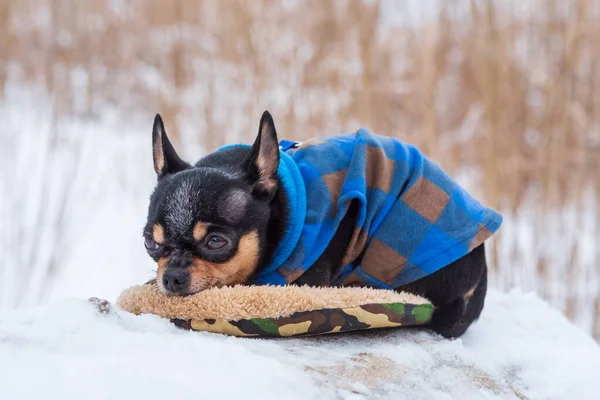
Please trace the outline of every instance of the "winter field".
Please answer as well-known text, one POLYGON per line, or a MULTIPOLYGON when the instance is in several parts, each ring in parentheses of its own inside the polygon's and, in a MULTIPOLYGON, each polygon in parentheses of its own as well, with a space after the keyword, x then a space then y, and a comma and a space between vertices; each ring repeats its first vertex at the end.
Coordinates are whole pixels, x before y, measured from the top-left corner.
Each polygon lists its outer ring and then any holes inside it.
MULTIPOLYGON (((154 266, 142 247, 141 234, 147 201, 155 179, 151 164, 149 133, 99 132, 93 124, 83 122, 62 125, 66 146, 78 146, 77 159, 70 152, 47 154, 45 146, 50 146, 48 116, 5 109, 3 129, 16 134, 2 136, 16 141, 17 148, 37 149, 26 155, 4 154, 3 159, 10 159, 15 174, 3 175, 3 184, 22 196, 4 197, 2 221, 20 221, 21 237, 20 252, 11 251, 11 227, 3 224, 2 309, 0 317, 0 399, 23 399, 40 397, 61 399, 141 397, 156 400, 176 393, 181 398, 320 398, 444 399, 448 398, 595 399, 600 388, 600 347, 585 331, 572 325, 561 313, 534 294, 515 290, 503 293, 495 288, 490 294, 482 318, 460 340, 448 341, 427 332, 400 330, 293 340, 252 340, 181 331, 152 315, 137 317, 118 311, 102 316, 85 299, 95 296, 114 301, 122 289, 153 277, 154 266), (37 376, 35 386, 30 383, 31 376, 37 376), (33 188, 40 193, 28 195, 33 188), (17 268, 27 263, 31 268, 17 268)), ((509 217, 504 230, 526 241, 529 227, 511 223, 509 217)))
POLYGON ((80 299, 64 300, 20 311, 2 312, 0 320, 0 394, 2 399, 103 399, 130 398, 161 399, 175 396, 181 399, 282 399, 357 399, 374 398, 397 399, 596 399, 600 388, 600 347, 586 334, 569 323, 566 318, 533 295, 518 291, 502 294, 495 290, 490 294, 482 318, 461 339, 450 341, 423 331, 392 330, 298 339, 267 340, 235 338, 215 334, 181 331, 155 316, 136 316, 116 311, 101 315, 92 304, 80 299))
POLYGON ((418 1, 345 2, 289 1, 279 7, 261 0, 251 7, 242 1, 177 0, 162 2, 91 0, 73 8, 70 1, 0 1, 0 362, 0 399, 158 398, 331 398, 448 399, 452 398, 597 399, 600 392, 600 135, 600 4, 585 0, 536 2, 528 6, 513 2, 431 2, 432 8, 418 6, 418 1), (145 252, 141 234, 154 177, 150 137, 153 113, 160 112, 181 156, 190 161, 223 144, 252 141, 261 111, 271 109, 281 137, 302 140, 315 135, 342 133, 363 126, 419 145, 480 199, 503 213, 504 225, 489 247, 491 289, 482 318, 460 340, 448 341, 424 331, 398 330, 291 340, 257 340, 184 332, 152 316, 135 317, 119 311, 99 315, 87 301, 91 295, 113 301, 123 289, 153 277, 155 266, 145 252))

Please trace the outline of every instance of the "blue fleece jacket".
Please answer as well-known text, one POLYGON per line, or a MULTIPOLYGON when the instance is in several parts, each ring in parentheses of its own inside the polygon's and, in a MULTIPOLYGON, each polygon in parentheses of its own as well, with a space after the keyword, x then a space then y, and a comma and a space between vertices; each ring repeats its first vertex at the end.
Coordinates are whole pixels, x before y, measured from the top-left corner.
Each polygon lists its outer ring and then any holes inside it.
POLYGON ((501 226, 502 218, 497 212, 480 204, 437 165, 412 145, 361 129, 354 133, 312 140, 302 143, 283 141, 279 144, 281 159, 278 171, 281 182, 289 197, 291 211, 286 232, 269 265, 260 269, 253 283, 281 285, 293 282, 311 267, 328 246, 352 201, 357 202, 359 210, 352 237, 340 269, 334 278, 334 285, 363 285, 381 288, 398 288, 435 272, 467 254, 486 240, 501 226))

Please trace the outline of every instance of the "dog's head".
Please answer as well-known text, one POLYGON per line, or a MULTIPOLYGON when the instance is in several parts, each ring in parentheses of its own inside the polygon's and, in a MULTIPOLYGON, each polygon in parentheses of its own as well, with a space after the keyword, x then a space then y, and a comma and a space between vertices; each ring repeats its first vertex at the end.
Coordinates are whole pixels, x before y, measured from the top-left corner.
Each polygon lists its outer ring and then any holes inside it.
POLYGON ((154 168, 158 178, 156 188, 151 196, 147 222, 144 231, 145 246, 149 255, 158 263, 157 282, 160 289, 167 294, 189 295, 214 286, 232 285, 246 282, 259 265, 267 261, 274 241, 272 221, 280 217, 275 204, 280 197, 279 183, 277 172, 279 161, 279 146, 273 119, 266 111, 260 121, 258 135, 252 148, 235 146, 208 155, 192 166, 178 156, 168 138, 160 114, 155 117, 152 136, 154 168))

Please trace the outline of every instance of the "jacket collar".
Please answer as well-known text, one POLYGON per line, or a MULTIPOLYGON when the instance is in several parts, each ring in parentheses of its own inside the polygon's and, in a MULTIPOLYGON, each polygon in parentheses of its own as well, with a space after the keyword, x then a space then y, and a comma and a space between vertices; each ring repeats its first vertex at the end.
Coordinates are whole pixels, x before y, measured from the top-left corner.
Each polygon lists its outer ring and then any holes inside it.
MULTIPOLYGON (((255 284, 260 284, 263 279, 283 265, 296 247, 301 236, 306 215, 306 191, 304 182, 299 169, 292 157, 284 151, 297 146, 295 142, 285 141, 280 141, 280 161, 277 172, 283 189, 287 195, 289 212, 286 226, 283 237, 273 253, 270 264, 259 269, 254 278, 255 284)), ((249 148, 252 146, 240 144, 238 145, 230 145, 219 148, 215 151, 221 151, 228 148, 240 146, 249 148)), ((287 284, 282 276, 280 284, 287 284)), ((271 278, 270 283, 274 283, 271 278)))

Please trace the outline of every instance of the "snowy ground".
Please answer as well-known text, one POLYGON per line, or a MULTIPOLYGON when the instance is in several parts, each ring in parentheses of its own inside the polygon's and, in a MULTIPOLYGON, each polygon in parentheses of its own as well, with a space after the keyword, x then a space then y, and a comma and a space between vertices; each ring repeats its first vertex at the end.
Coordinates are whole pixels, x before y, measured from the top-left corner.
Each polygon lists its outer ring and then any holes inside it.
MULTIPOLYGON (((400 330, 288 340, 239 339, 210 334, 183 332, 152 316, 100 315, 86 302, 87 295, 114 299, 122 288, 152 278, 154 265, 144 251, 141 235, 149 194, 155 181, 151 159, 149 125, 127 131, 86 124, 62 124, 55 144, 45 115, 31 115, 0 106, 0 161, 8 172, 0 176, 0 236, 0 400, 25 399, 218 398, 269 399, 354 398, 429 399, 469 398, 597 399, 600 392, 600 348, 592 339, 535 296, 514 291, 507 295, 492 291, 482 318, 461 340, 447 341, 425 332, 400 330)), ((589 293, 596 293, 599 279, 594 275, 595 229, 581 229, 596 220, 592 217, 580 222, 566 212, 563 220, 556 219, 540 244, 536 244, 531 215, 506 223, 501 258, 507 287, 510 275, 519 286, 535 289, 537 256, 550 260, 555 283, 547 297, 556 299, 565 289, 563 246, 553 246, 577 234, 582 263, 588 266, 575 279, 583 281, 573 293, 581 296, 575 307, 583 316, 575 321, 589 331, 593 314, 589 293), (513 258, 512 241, 532 259, 513 258)), ((200 153, 193 146, 181 148, 188 159, 200 153)))
POLYGON ((181 331, 155 316, 135 316, 121 312, 103 315, 84 299, 65 300, 38 307, 0 313, 0 399, 162 399, 170 397, 181 399, 313 399, 351 399, 372 398, 409 399, 489 398, 516 399, 597 399, 600 392, 600 347, 585 333, 568 322, 566 318, 533 295, 514 291, 507 294, 492 291, 481 319, 462 339, 449 341, 423 331, 393 330, 312 338, 269 340, 236 338, 213 334, 181 331))

